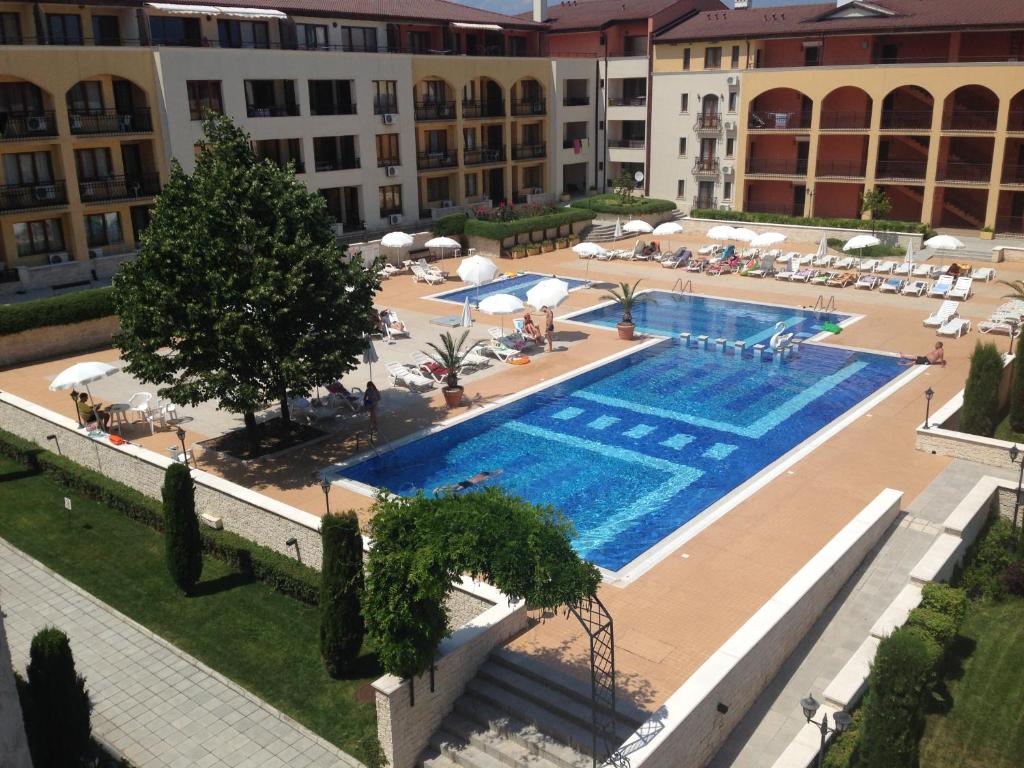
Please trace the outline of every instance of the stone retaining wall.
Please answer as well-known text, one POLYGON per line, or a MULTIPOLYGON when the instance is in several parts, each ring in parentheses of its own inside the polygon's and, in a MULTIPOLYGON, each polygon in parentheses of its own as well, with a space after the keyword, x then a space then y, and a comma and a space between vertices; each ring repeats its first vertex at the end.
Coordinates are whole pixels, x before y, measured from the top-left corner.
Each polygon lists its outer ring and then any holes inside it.
POLYGON ((0 337, 0 367, 14 366, 43 359, 108 347, 114 334, 121 329, 118 317, 110 316, 71 324, 36 328, 0 337))

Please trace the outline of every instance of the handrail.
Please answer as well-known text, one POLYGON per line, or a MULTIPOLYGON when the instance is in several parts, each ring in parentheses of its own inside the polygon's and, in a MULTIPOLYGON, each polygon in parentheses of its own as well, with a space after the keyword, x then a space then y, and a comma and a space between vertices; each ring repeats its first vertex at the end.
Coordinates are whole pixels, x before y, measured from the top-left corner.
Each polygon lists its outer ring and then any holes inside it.
POLYGON ((688 279, 684 284, 682 277, 677 279, 670 290, 671 293, 675 294, 678 286, 678 292, 680 296, 688 292, 693 294, 693 290, 692 279, 688 279))
POLYGON ((824 295, 819 294, 812 311, 818 314, 830 314, 836 312, 835 297, 834 295, 830 295, 826 301, 824 295))

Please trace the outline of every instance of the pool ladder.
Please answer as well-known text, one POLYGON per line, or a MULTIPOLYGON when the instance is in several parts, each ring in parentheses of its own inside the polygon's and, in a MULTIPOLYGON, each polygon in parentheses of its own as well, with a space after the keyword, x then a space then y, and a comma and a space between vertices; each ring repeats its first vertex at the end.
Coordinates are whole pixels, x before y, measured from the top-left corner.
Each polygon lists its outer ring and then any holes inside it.
POLYGON ((813 311, 817 314, 823 313, 827 315, 836 313, 835 295, 831 295, 827 298, 823 295, 819 295, 813 308, 813 311))
POLYGON ((681 297, 687 293, 693 294, 692 280, 688 279, 684 284, 682 278, 678 278, 673 285, 671 289, 671 293, 676 296, 681 297))

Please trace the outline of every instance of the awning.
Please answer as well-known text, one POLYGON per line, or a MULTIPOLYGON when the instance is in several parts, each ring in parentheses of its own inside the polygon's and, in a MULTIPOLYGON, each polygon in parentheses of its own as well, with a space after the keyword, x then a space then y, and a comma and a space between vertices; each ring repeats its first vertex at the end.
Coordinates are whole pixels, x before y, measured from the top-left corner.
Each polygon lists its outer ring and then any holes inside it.
POLYGON ((166 3, 152 3, 146 3, 146 6, 162 12, 178 15, 215 15, 219 13, 220 9, 214 6, 174 4, 166 3))
POLYGON ((230 18, 259 19, 280 19, 287 18, 286 14, 280 11, 271 9, 258 9, 239 7, 227 7, 204 5, 192 5, 149 2, 146 6, 161 12, 177 15, 199 15, 222 16, 230 18))
POLYGON ((461 29, 486 30, 489 31, 502 31, 502 27, 496 24, 476 23, 452 22, 451 26, 461 29))
POLYGON ((246 18, 281 19, 288 18, 286 14, 280 11, 271 9, 256 9, 240 7, 219 7, 219 15, 234 18, 246 18))

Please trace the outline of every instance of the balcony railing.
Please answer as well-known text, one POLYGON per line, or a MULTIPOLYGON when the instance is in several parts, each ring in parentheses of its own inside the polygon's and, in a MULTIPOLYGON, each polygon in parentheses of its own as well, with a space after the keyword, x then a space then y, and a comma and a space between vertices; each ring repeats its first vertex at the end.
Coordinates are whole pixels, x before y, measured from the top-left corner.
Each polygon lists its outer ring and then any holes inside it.
POLYGON ((424 170, 454 167, 458 165, 458 155, 457 151, 440 151, 438 152, 425 152, 417 154, 417 169, 424 170))
POLYGON ((996 220, 996 231, 1001 233, 1024 234, 1024 216, 1001 215, 997 215, 996 220))
POLYGON ((863 177, 866 172, 866 167, 864 161, 820 161, 817 165, 816 176, 822 178, 834 177, 857 178, 863 177))
POLYGON ((7 140, 21 140, 25 139, 50 137, 58 135, 57 125, 54 111, 31 111, 29 112, 12 112, 0 113, 0 138, 7 140))
POLYGON ((646 95, 642 95, 638 96, 616 97, 608 97, 608 106, 634 106, 641 107, 646 105, 647 101, 646 95))
POLYGON ((384 156, 377 159, 377 166, 380 168, 389 167, 397 167, 401 165, 400 160, 400 156, 384 156))
POLYGON ((879 160, 875 177, 883 179, 925 179, 927 165, 926 161, 912 160, 879 160))
POLYGON ((337 103, 329 102, 323 103, 317 102, 310 105, 310 115, 312 116, 357 115, 357 106, 355 100, 344 103, 337 103))
POLYGON ((706 133, 718 133, 721 129, 722 124, 721 115, 718 113, 698 114, 694 127, 697 132, 706 133))
POLYGON ((287 104, 259 105, 247 104, 247 116, 251 118, 264 117, 298 116, 300 113, 299 105, 294 103, 287 104))
POLYGON ((36 183, 0 186, 0 211, 6 211, 23 210, 67 205, 66 183, 62 180, 36 183))
POLYGON ((83 202, 94 202, 129 199, 152 196, 158 194, 160 190, 159 176, 155 172, 137 175, 127 176, 115 176, 99 179, 80 181, 79 186, 80 197, 83 202))
POLYGON ((1024 165, 1008 165, 1003 168, 1002 181, 1003 184, 1024 184, 1024 165))
POLYGON ((546 113, 545 100, 517 100, 512 102, 512 116, 543 115, 546 113))
POLYGON ((926 130, 930 129, 932 122, 932 110, 888 110, 882 112, 881 128, 888 130, 911 129, 921 129, 926 130))
POLYGON ((535 144, 526 144, 514 145, 512 149, 512 154, 513 160, 522 160, 538 158, 544 158, 546 155, 546 143, 537 143, 535 144))
POLYGON ((808 129, 811 124, 811 111, 790 112, 758 110, 751 112, 748 123, 748 128, 752 130, 797 130, 808 129))
POLYGON ((464 165, 477 165, 493 163, 504 162, 506 158, 505 147, 497 147, 495 148, 477 148, 464 150, 463 155, 463 159, 464 165))
POLYGON ((1011 132, 1024 132, 1024 110, 1010 110, 1008 117, 1008 125, 1007 130, 1011 132))
POLYGON ((504 117, 506 113, 505 108, 504 100, 462 100, 462 113, 464 118, 469 119, 493 117, 504 117))
POLYGON ((820 119, 820 129, 825 130, 836 130, 841 129, 862 130, 870 127, 870 113, 859 111, 829 110, 823 110, 820 119))
POLYGON ((776 175, 806 175, 808 165, 806 159, 794 158, 790 159, 784 158, 749 158, 747 165, 747 174, 776 175))
POLYGON ((608 139, 607 143, 610 148, 612 148, 644 149, 646 143, 644 139, 640 139, 620 138, 616 139, 608 139))
POLYGON ((419 102, 415 104, 415 120, 420 121, 455 120, 455 101, 443 101, 441 102, 419 102))
POLYGON ((697 158, 694 163, 692 173, 697 176, 704 176, 717 175, 719 171, 719 160, 716 158, 697 158))
POLYGON ((389 114, 393 114, 398 113, 398 106, 397 97, 394 98, 386 96, 374 96, 374 115, 389 114))
POLYGON ((987 163, 947 162, 940 165, 937 171, 937 181, 953 181, 981 183, 989 183, 991 175, 991 165, 987 163))
POLYGON ((68 116, 71 133, 76 135, 106 134, 152 132, 152 122, 149 108, 141 108, 128 111, 113 109, 91 110, 70 110, 68 116))
POLYGON ((588 106, 590 103, 590 96, 565 96, 563 99, 563 106, 569 107, 578 106, 588 106))
POLYGON ((335 156, 322 157, 315 159, 315 172, 327 172, 341 170, 350 170, 360 168, 360 157, 353 155, 339 155, 335 156))
POLYGON ((980 132, 995 131, 997 125, 998 111, 974 110, 970 111, 959 109, 953 111, 943 122, 943 130, 956 131, 975 131, 980 132))
POLYGON ((696 209, 716 209, 718 206, 717 198, 697 195, 693 199, 692 207, 696 209))

